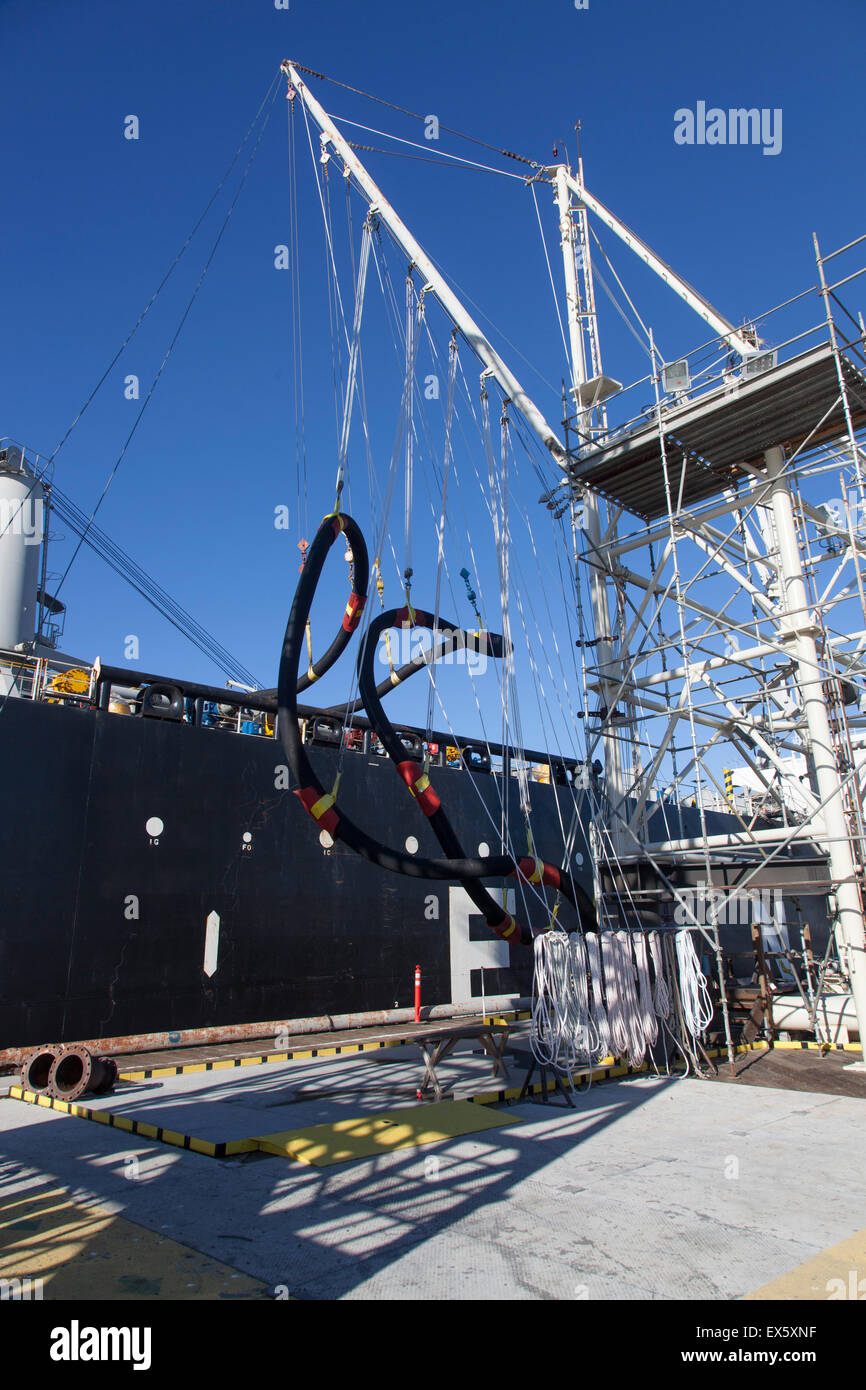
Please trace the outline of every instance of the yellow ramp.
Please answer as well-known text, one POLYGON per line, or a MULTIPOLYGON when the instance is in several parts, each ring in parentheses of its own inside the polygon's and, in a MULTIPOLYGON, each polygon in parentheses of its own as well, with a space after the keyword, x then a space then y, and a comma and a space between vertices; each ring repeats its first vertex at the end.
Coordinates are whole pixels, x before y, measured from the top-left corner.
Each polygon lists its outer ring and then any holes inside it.
POLYGON ((255 1137, 255 1142, 262 1151, 321 1167, 377 1156, 400 1148, 417 1147, 468 1134, 522 1122, 518 1118, 466 1101, 444 1101, 294 1130, 255 1137))
POLYGON ((840 1243, 825 1250, 789 1272, 746 1296, 746 1301, 782 1300, 789 1301, 816 1301, 863 1300, 866 1296, 866 1230, 861 1230, 840 1243))

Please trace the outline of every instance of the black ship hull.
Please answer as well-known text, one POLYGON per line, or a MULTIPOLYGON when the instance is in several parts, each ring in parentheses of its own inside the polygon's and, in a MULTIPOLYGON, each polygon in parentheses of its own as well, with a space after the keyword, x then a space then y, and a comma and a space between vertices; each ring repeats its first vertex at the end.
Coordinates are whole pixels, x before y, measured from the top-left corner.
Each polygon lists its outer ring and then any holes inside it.
MULTIPOLYGON (((532 952, 494 939, 461 887, 381 871, 338 843, 327 849, 292 791, 278 740, 11 697, 5 701, 0 728, 0 766, 9 797, 3 829, 4 922, 0 940, 0 1049, 52 1041, 188 1031, 269 1020, 365 1013, 412 1005, 414 966, 421 965, 425 1005, 529 992, 532 952), (215 912, 219 919, 213 974, 204 973, 207 920, 215 912)), ((410 835, 417 839, 419 856, 440 852, 429 829, 385 757, 344 753, 340 801, 384 842, 402 848, 410 835)), ((501 822, 500 777, 437 767, 435 784, 465 844, 495 843, 501 822)), ((531 794, 538 851, 557 858, 574 806, 569 788, 533 784, 531 794)), ((332 783, 339 750, 313 747, 309 753, 324 783, 332 783)), ((519 825, 516 780, 510 779, 512 824, 519 825)), ((530 920, 544 920, 543 905, 528 896, 530 920)), ((525 904, 513 880, 505 886, 520 912, 525 904)))
MULTIPOLYGON (((496 939, 462 886, 386 872, 319 833, 296 797, 279 740, 172 720, 119 715, 89 702, 56 703, 9 696, 0 710, 0 776, 7 795, 0 844, 4 891, 0 949, 0 1057, 40 1043, 103 1039, 180 1041, 275 1021, 370 1017, 413 1006, 415 965, 421 965, 424 1008, 528 996, 532 982, 532 950, 496 939)), ((331 786, 341 760, 340 804, 384 844, 435 858, 440 847, 387 757, 312 744, 307 751, 323 785, 331 786)), ((462 843, 474 854, 499 844, 504 782, 511 830, 517 840, 522 823, 516 777, 443 765, 430 772, 462 843)), ((538 854, 559 863, 575 805, 570 785, 529 783, 535 844, 538 854)), ((538 931, 550 922, 543 900, 513 880, 488 881, 492 891, 507 892, 506 907, 538 931)), ((571 870, 576 883, 592 898, 592 878, 584 835, 578 835, 571 870)), ((700 812, 680 804, 675 815, 679 835, 700 837, 700 812)), ((751 953, 749 927, 724 932, 734 950, 751 953)), ((574 910, 564 902, 557 920, 568 931, 577 924, 574 910)), ((735 817, 715 813, 712 830, 737 829, 735 817)), ((666 834, 658 808, 650 828, 666 834)))

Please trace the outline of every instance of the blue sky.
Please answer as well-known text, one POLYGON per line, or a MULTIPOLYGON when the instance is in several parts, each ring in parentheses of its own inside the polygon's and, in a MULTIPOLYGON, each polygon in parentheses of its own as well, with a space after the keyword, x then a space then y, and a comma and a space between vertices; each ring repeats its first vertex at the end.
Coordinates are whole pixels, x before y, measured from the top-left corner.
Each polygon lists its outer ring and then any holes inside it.
MULTIPOLYGON (((556 140, 574 157, 577 118, 587 185, 733 320, 752 315, 813 282, 812 230, 828 249, 861 233, 866 217, 856 150, 863 119, 861 67, 866 14, 859 0, 682 5, 681 0, 593 0, 579 12, 569 0, 418 4, 293 0, 286 12, 267 0, 157 0, 131 7, 108 0, 3 0, 0 27, 4 57, 3 148, 1 433, 50 454, 153 292, 216 185, 284 56, 499 146, 548 162, 556 140), (776 157, 753 147, 681 147, 674 142, 674 111, 698 103, 782 109, 784 141, 776 157), (123 121, 132 112, 140 118, 140 139, 124 140, 123 121)), ((99 513, 98 523, 268 685, 275 680, 280 638, 297 571, 297 463, 288 275, 274 270, 273 246, 288 241, 288 171, 285 103, 281 93, 240 201, 151 406, 99 513), (290 507, 290 530, 274 530, 274 506, 290 507)), ((564 358, 531 197, 521 181, 370 153, 368 166, 424 246, 534 365, 532 370, 497 337, 497 344, 555 424, 564 358)), ((171 338, 226 209, 211 216, 144 326, 57 458, 56 483, 89 513, 103 487, 134 417, 122 380, 135 371, 146 389, 171 338)), ((222 683, 219 672, 85 549, 65 582, 67 651, 122 664, 125 636, 139 636, 141 668, 222 683)), ((322 229, 309 159, 299 160, 309 509, 315 519, 332 507, 336 448, 322 229)), ((614 261, 668 359, 710 336, 650 275, 621 252, 614 261)), ((387 468, 401 385, 385 315, 371 303, 367 345, 374 455, 387 468)), ((458 458, 466 503, 455 524, 453 571, 464 562, 460 526, 475 534, 488 620, 496 616, 495 557, 473 472, 487 465, 479 441, 458 458)), ((312 90, 332 112, 423 142, 418 122, 314 81, 312 90)), ((635 341, 602 301, 601 326, 607 371, 628 382, 647 370, 635 341)), ((418 466, 415 600, 430 605, 435 578, 423 459, 418 466)), ((344 563, 336 560, 315 620, 323 645, 345 589, 344 563)), ((458 671, 445 676, 456 722, 475 726, 475 702, 458 671)), ((544 611, 528 539, 524 546, 526 607, 544 611)), ((545 712, 528 701, 523 717, 526 742, 545 741, 545 712)), ((438 148, 507 167, 507 162, 443 134, 438 148)), ((427 691, 400 697, 402 716, 424 721, 427 691)), ((323 699, 343 699, 352 675, 347 667, 323 689, 323 699)), ((350 456, 364 498, 366 464, 356 431, 350 456)), ((514 486, 530 506, 540 489, 529 469, 514 486)), ((53 547, 51 568, 62 571, 72 551, 69 536, 53 547)), ((538 198, 552 251, 556 227, 544 189, 538 198)), ((392 521, 398 560, 402 560, 403 516, 399 500, 392 521)), ((388 254, 395 285, 402 287, 399 257, 388 254)), ((441 446, 441 411, 429 429, 441 446)), ((398 600, 392 563, 386 596, 398 600)), ((541 511, 532 524, 550 537, 541 511)))

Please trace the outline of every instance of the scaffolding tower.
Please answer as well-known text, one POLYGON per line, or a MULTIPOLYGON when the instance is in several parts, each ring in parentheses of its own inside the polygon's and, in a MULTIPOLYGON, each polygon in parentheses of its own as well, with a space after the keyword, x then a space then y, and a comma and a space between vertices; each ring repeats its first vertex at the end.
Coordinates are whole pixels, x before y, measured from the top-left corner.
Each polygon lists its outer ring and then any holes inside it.
MULTIPOLYGON (((656 922, 661 903, 676 903, 679 921, 701 928, 716 956, 726 1028, 731 1042, 719 931, 731 901, 757 888, 826 898, 845 978, 850 986, 862 1043, 866 1018, 863 795, 866 734, 866 496, 864 492, 866 417, 866 339, 862 318, 847 310, 838 292, 864 271, 850 268, 833 281, 831 263, 863 246, 860 238, 823 257, 815 239, 818 285, 743 329, 723 332, 674 364, 661 361, 650 334, 651 372, 615 398, 620 413, 630 391, 652 392, 651 408, 612 428, 601 411, 588 412, 581 354, 572 350, 574 413, 567 428, 578 437, 568 470, 577 566, 589 570, 595 624, 585 703, 596 702, 595 721, 588 726, 587 758, 602 752, 606 771, 603 793, 593 811, 601 922, 638 925, 656 922), (756 793, 745 806, 729 793, 735 760, 756 793), (784 319, 816 306, 817 321, 787 332, 784 319), (716 829, 723 812, 729 812, 730 829, 716 829)), ((581 181, 562 170, 556 179, 572 336, 596 338, 591 361, 600 374, 581 181)))

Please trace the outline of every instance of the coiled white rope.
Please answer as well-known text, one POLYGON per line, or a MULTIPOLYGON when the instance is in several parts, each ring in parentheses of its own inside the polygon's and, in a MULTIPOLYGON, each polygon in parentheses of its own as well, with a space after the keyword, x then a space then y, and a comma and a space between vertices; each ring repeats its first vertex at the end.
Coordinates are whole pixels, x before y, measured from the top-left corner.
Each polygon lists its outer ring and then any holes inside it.
POLYGON ((534 941, 535 969, 535 998, 532 1011, 530 1042, 533 1055, 538 1063, 569 1074, 580 1066, 589 1064, 599 1053, 599 1036, 590 1014, 586 951, 581 934, 554 930, 539 934, 534 941))
POLYGON ((653 1008, 658 1019, 667 1020, 670 1014, 671 1002, 670 992, 665 976, 664 969, 661 934, 657 931, 651 931, 649 935, 649 942, 655 977, 655 983, 653 995, 653 1008))
POLYGON ((609 931, 600 933, 600 941, 605 983, 606 1002, 612 1048, 615 1056, 625 1056, 629 1046, 629 1037, 622 1005, 622 984, 619 968, 619 948, 615 933, 609 931))
POLYGON ((612 1040, 610 1026, 605 1004, 605 990, 599 937, 598 933, 589 933, 584 934, 588 960, 591 989, 591 1000, 590 1004, 591 1018, 599 1040, 599 1056, 605 1057, 612 1053, 612 1040))
POLYGON ((691 934, 687 929, 677 932, 675 937, 680 991, 684 1023, 693 1039, 699 1037, 708 1027, 713 1015, 713 1008, 705 978, 701 970, 691 934))
POLYGON ((648 940, 643 932, 633 934, 633 946, 637 972, 639 999, 638 1007, 640 1024, 644 1041, 648 1048, 656 1042, 658 1034, 658 1025, 653 1003, 648 940))
POLYGON ((621 1001, 628 1044, 627 1054, 630 1065, 640 1067, 644 1061, 647 1043, 644 1033, 638 997, 637 974, 632 948, 633 933, 623 930, 616 932, 617 951, 621 1001))
POLYGON ((539 1063, 566 1072, 610 1054, 626 1059, 632 1067, 640 1067, 659 1036, 659 1021, 666 1037, 683 1053, 688 1071, 701 1071, 693 1042, 707 1030, 713 1015, 712 1001, 689 930, 674 933, 613 931, 569 935, 557 930, 541 934, 535 941, 536 996, 532 1019, 532 1052, 539 1063))

